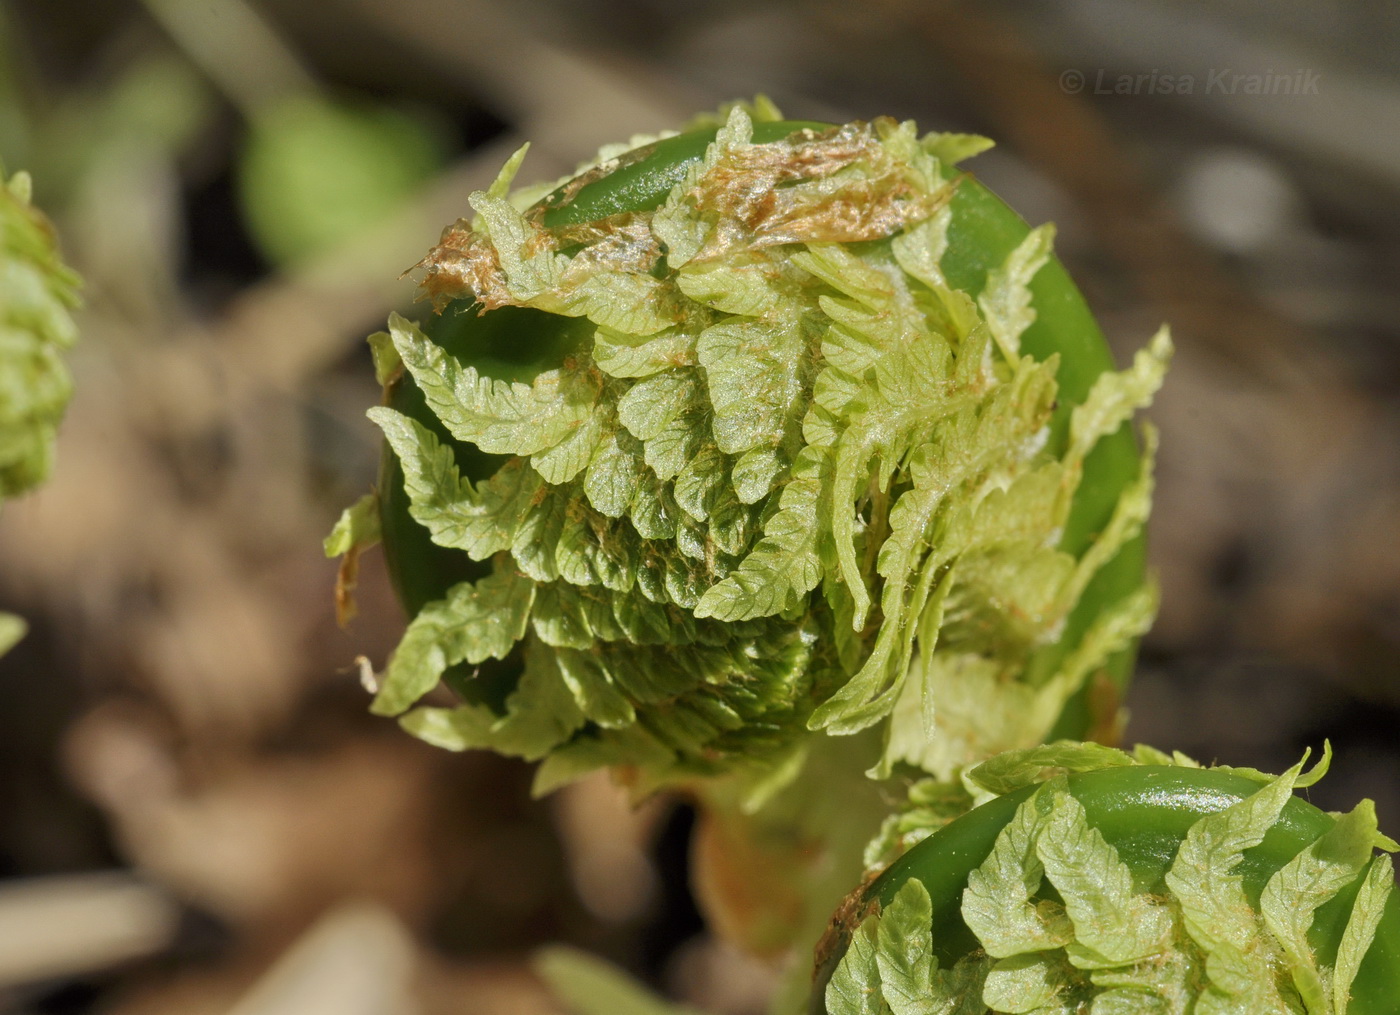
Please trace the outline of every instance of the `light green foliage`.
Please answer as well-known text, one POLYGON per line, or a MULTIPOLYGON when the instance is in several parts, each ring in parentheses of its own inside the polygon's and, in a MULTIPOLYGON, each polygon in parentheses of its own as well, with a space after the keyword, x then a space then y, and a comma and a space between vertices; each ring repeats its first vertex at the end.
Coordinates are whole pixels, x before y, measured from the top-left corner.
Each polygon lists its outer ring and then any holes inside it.
POLYGON ((1277 985, 1269 974, 1270 958, 1260 939, 1261 929, 1244 890, 1242 877, 1232 872, 1242 858, 1243 851, 1259 843, 1291 795, 1301 763, 1247 799, 1223 811, 1202 818, 1188 832, 1165 879, 1168 888, 1181 907, 1182 921, 1188 934, 1205 954, 1207 986, 1198 1007, 1206 1012, 1279 1010, 1283 1003, 1277 985))
POLYGON ((380 714, 397 715, 433 688, 447 668, 465 662, 475 664, 490 658, 503 658, 523 635, 535 593, 535 585, 508 567, 498 567, 491 575, 474 584, 465 582, 451 588, 446 597, 423 608, 410 624, 385 673, 383 683, 372 708, 380 714))
MULTIPOLYGON (((60 259, 51 225, 30 203, 31 185, 28 175, 19 172, 6 182, 0 169, 0 508, 7 498, 29 491, 49 475, 57 427, 71 394, 71 382, 62 354, 76 340, 76 329, 70 313, 77 303, 78 278, 60 259)), ((0 656, 22 637, 25 627, 20 618, 0 613, 0 656)))
POLYGON ((1058 909, 1037 905, 1033 898, 1044 876, 1044 868, 1036 850, 1044 820, 1041 796, 1036 796, 1022 805, 997 838, 993 851, 976 870, 972 871, 962 901, 962 915, 989 955, 999 958, 1054 949, 1068 943, 1070 927, 1058 909))
POLYGON ((1032 231, 1001 267, 993 269, 989 274, 986 286, 978 301, 996 343, 1008 362, 1017 362, 1020 354, 1020 335, 1034 322, 1035 313, 1031 306, 1030 281, 1049 258, 1054 235, 1054 227, 1047 224, 1032 231))
POLYGON ((980 1000, 991 964, 985 956, 968 957, 949 969, 941 969, 934 955, 929 930, 931 905, 928 893, 920 882, 910 879, 883 913, 868 916, 853 933, 851 943, 827 984, 825 998, 827 1011, 834 1015, 980 1015, 986 1010, 980 1000))
POLYGON ((918 672, 922 679, 908 679, 892 716, 885 755, 879 770, 888 772, 896 762, 910 763, 946 781, 956 778, 958 772, 992 752, 1010 750, 1044 739, 1051 729, 1067 695, 1080 686, 1091 671, 1148 629, 1156 609, 1156 589, 1148 584, 1103 611, 1053 675, 1043 683, 1019 682, 1005 684, 997 660, 977 655, 943 651, 915 661, 910 673, 918 672))
POLYGON ((367 494, 350 507, 345 509, 324 542, 323 547, 327 556, 339 556, 349 553, 353 549, 364 549, 376 544, 380 537, 380 519, 375 498, 372 494, 367 494))
POLYGON ((535 492, 541 487, 541 478, 521 461, 514 461, 477 487, 461 477, 451 450, 420 424, 384 406, 369 410, 370 417, 379 425, 401 464, 414 519, 431 531, 437 544, 464 550, 475 559, 489 559, 493 553, 511 548, 517 526, 530 508, 535 492))
POLYGON ((901 806, 884 820, 876 837, 867 845, 863 859, 866 870, 876 870, 884 867, 932 833, 968 811, 974 804, 973 797, 963 785, 931 778, 918 781, 911 786, 901 806))
POLYGON ((881 918, 874 917, 863 922, 853 933, 842 962, 828 983, 826 990, 827 1010, 858 1015, 888 1015, 891 1009, 880 991, 881 975, 876 958, 878 947, 881 918))
POLYGON ((76 340, 76 329, 70 314, 76 303, 77 278, 60 260, 51 225, 30 203, 30 178, 21 172, 0 186, 0 501, 33 488, 49 475, 55 431, 71 393, 71 382, 61 354, 76 340))
POLYGON ((1078 985, 1071 969, 1061 955, 1045 952, 1022 952, 995 962, 988 972, 982 990, 982 1002, 994 1011, 1025 1015, 1075 1015, 1081 1009, 1078 985))
MULTIPOLYGON (((1294 984, 1310 1013, 1325 1013, 1328 1009, 1324 978, 1312 954, 1306 935, 1316 909, 1347 885, 1353 882, 1371 862, 1374 848, 1380 840, 1373 803, 1367 799, 1350 812, 1340 817, 1333 829, 1302 852, 1270 879, 1262 894, 1260 906, 1264 922, 1290 961, 1294 984)), ((1387 849, 1400 848, 1394 842, 1386 842, 1387 849)))
MULTIPOLYGON (((806 728, 847 735, 884 722, 901 704, 914 720, 892 730, 882 772, 904 760, 942 774, 951 764, 1039 741, 1090 672, 1145 628, 1156 602, 1145 590, 1109 607, 1050 677, 1029 678, 1028 659, 1057 641, 1088 580, 1139 530, 1151 497, 1150 463, 1089 550, 1078 559, 1057 548, 1088 450, 1153 396, 1171 350, 1163 334, 1123 373, 1104 376, 1074 421, 1063 453, 1046 450, 1057 365, 1019 354, 1019 336, 1035 317, 1028 284, 1050 255, 1051 229, 1036 229, 991 275, 980 301, 949 287, 941 269, 953 189, 939 160, 976 153, 981 140, 942 134, 919 139, 912 124, 856 124, 764 145, 751 144, 751 111, 731 108, 714 143, 657 210, 553 230, 509 188, 518 157, 424 262, 433 300, 473 297, 486 309, 520 305, 592 322, 593 342, 528 385, 490 378, 451 356, 398 316, 377 346, 385 377, 400 360, 452 437, 509 460, 492 478, 472 484, 429 430, 385 407, 370 411, 401 463, 412 514, 439 545, 460 550, 535 590, 505 599, 461 590, 422 611, 389 665, 376 709, 404 711, 456 660, 499 655, 511 635, 555 649, 558 676, 583 722, 559 722, 512 705, 491 720, 532 725, 531 756, 553 735, 542 786, 609 763, 641 764, 650 780, 764 767, 785 756, 806 728), (947 700, 977 700, 978 706, 948 710, 947 759, 921 754, 947 700)), ((472 747, 492 739, 477 705, 466 718, 410 717, 406 724, 439 742, 472 747)))
MULTIPOLYGON (((1234 870, 1244 851, 1259 843, 1299 784, 1320 777, 1328 758, 1304 776, 1301 763, 1279 777, 1262 776, 1259 791, 1224 810, 1202 817, 1191 826, 1165 876, 1165 883, 1145 891, 1069 791, 1065 774, 1147 763, 1200 767, 1190 759, 1139 747, 1132 754, 1093 744, 1062 742, 1001 755, 963 773, 963 788, 982 800, 1037 785, 996 839, 991 855, 971 874, 962 898, 962 916, 982 946, 959 965, 979 966, 979 974, 950 991, 933 957, 929 894, 917 880, 908 880, 885 910, 861 922, 827 992, 828 1014, 954 1012, 1119 1015, 1203 1015, 1209 1013, 1292 1015, 1345 1015, 1352 981, 1373 939, 1394 878, 1390 857, 1372 852, 1400 848, 1377 830, 1373 804, 1366 800, 1271 876, 1254 906, 1234 870), (1321 961, 1308 937, 1317 909, 1359 879, 1360 884, 1333 964, 1321 961)), ((953 799, 948 783, 916 784, 910 799, 953 799)))
POLYGON ((936 963, 931 951, 931 942, 923 931, 932 923, 931 899, 922 883, 911 878, 901 889, 878 923, 875 960, 883 995, 895 1015, 908 1015, 925 1009, 933 992, 936 963))
POLYGON ((1104 768, 1132 765, 1133 759, 1121 750, 1090 742, 1059 741, 1037 747, 1000 754, 978 765, 969 773, 968 781, 984 794, 1005 795, 1026 786, 1044 782, 1054 774, 1100 770, 1104 768))
POLYGON ((974 1010, 967 999, 976 997, 988 971, 987 961, 980 957, 962 960, 949 969, 941 969, 933 955, 927 929, 931 915, 931 904, 927 891, 919 881, 911 880, 902 888, 892 903, 880 917, 875 962, 879 975, 879 991, 894 1015, 967 1015, 974 1010))
POLYGON ((23 637, 27 630, 27 626, 23 619, 12 614, 0 613, 0 655, 4 655, 11 648, 23 637))
MULTIPOLYGON (((1345 1012, 1350 995, 1350 989, 1363 959, 1373 940, 1388 898, 1396 885, 1392 857, 1383 854, 1374 860, 1353 905, 1351 916, 1344 930, 1333 972, 1331 998, 1333 1010, 1339 1014, 1345 1012)), ((1395 847, 1395 843, 1387 843, 1383 847, 1392 851, 1395 847)))
MULTIPOLYGON (((1196 768, 1208 767, 1179 751, 1167 753, 1142 743, 1127 751, 1093 742, 1062 740, 1026 748, 1008 750, 967 767, 955 768, 949 778, 923 778, 912 784, 899 808, 885 820, 880 834, 867 846, 866 867, 871 871, 887 865, 921 840, 974 807, 1029 786, 1037 786, 1058 776, 1136 765, 1160 765, 1196 768)), ((1312 786, 1325 775, 1332 757, 1331 743, 1324 743, 1322 758, 1312 769, 1295 775, 1294 790, 1312 786)), ((1219 765, 1210 768, 1263 783, 1273 782, 1276 777, 1253 768, 1219 765)), ((1376 840, 1380 846, 1391 842, 1382 836, 1376 840)))
POLYGON ((499 717, 485 705, 466 704, 451 708, 418 708, 403 719, 403 726, 415 735, 430 743, 450 750, 487 749, 537 761, 582 725, 585 720, 569 688, 562 679, 552 653, 542 644, 534 643, 528 653, 520 680, 506 702, 507 715, 499 717))
POLYGON ((616 967, 581 951, 557 945, 539 952, 533 962, 535 971, 573 1015, 702 1015, 696 1009, 668 1002, 638 984, 616 967))
POLYGON ((1165 912, 1145 897, 1134 895, 1131 872, 1097 830, 1090 827, 1082 807, 1062 786, 1054 785, 1035 850, 1049 880, 1060 893, 1076 939, 1068 946, 1071 961, 1080 968, 1108 967, 1142 961, 1161 950, 1169 926, 1165 912))

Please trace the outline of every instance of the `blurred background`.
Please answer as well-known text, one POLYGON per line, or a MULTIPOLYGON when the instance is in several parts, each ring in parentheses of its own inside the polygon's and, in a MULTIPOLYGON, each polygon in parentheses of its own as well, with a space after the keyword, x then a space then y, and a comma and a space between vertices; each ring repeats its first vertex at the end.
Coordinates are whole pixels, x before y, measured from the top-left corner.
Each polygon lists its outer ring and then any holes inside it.
POLYGON ((358 620, 338 631, 320 538, 375 477, 376 437, 362 410, 378 398, 364 338, 394 309, 412 313, 413 283, 400 277, 524 138, 535 143, 520 179, 554 178, 614 139, 672 126, 727 99, 766 92, 792 117, 839 121, 885 114, 999 139, 972 167, 1030 220, 1059 223, 1059 248, 1124 361, 1163 319, 1173 324, 1180 352, 1153 416, 1164 434, 1151 551, 1165 594, 1130 697, 1129 739, 1277 771, 1330 736, 1338 757, 1313 801, 1334 809, 1371 795, 1392 835, 1400 826, 1400 130, 1400 6, 1351 0, 1045 0, 1033 3, 583 0, 0 0, 0 160, 28 171, 86 285, 73 400, 50 484, 0 516, 0 606, 30 618, 32 634, 0 664, 0 1010, 30 1014, 547 1013, 556 1010, 528 970, 531 949, 564 940, 613 958, 668 994, 731 1015, 760 1011, 774 973, 704 934, 685 882, 690 810, 667 800, 632 811, 602 777, 531 803, 525 766, 492 757, 435 752, 366 713, 354 657, 382 662, 403 624, 376 553, 364 561, 358 620))

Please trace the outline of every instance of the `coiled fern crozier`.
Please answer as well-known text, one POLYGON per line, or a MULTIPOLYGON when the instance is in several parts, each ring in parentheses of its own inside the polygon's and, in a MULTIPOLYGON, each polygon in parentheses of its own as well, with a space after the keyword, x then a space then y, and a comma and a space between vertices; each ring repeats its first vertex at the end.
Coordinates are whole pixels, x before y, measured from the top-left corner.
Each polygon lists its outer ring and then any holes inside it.
POLYGON ((463 703, 409 711, 403 725, 431 742, 542 759, 541 790, 600 766, 627 766, 645 784, 776 765, 814 731, 840 735, 885 725, 884 772, 902 762, 942 773, 973 758, 1043 740, 1073 697, 1149 624, 1156 603, 1134 542, 1149 506, 1151 440, 1142 468, 1124 423, 1157 389, 1170 348, 1163 331, 1124 373, 1111 372, 1101 337, 1050 250, 1052 228, 1029 229, 954 163, 988 143, 965 135, 924 135, 888 119, 835 127, 783 121, 736 105, 719 127, 615 150, 565 184, 510 191, 524 148, 423 261, 423 290, 441 314, 422 327, 398 316, 374 343, 387 401, 370 413, 392 449, 377 497, 348 512, 328 546, 338 552, 366 545, 382 530, 412 621, 381 679, 375 711, 399 715, 447 676, 463 703), (492 374, 480 357, 532 347, 552 359, 515 380, 492 374))
MULTIPOLYGON (((967 771, 958 787, 928 787, 911 795, 948 800, 958 791, 976 808, 938 826, 853 897, 837 918, 823 952, 812 1011, 835 1015, 927 1015, 931 1013, 1009 1013, 1119 1015, 1379 1015, 1400 1012, 1400 910, 1390 856, 1400 845, 1379 832, 1373 803, 1367 799, 1346 815, 1328 815, 1293 795, 1324 775, 1331 754, 1307 774, 1301 762, 1277 778, 1249 769, 1200 766, 1190 759, 1140 746, 1131 754, 1094 744, 1062 742, 997 756, 967 771)), ((907 834, 919 826, 917 805, 890 822, 907 834)))

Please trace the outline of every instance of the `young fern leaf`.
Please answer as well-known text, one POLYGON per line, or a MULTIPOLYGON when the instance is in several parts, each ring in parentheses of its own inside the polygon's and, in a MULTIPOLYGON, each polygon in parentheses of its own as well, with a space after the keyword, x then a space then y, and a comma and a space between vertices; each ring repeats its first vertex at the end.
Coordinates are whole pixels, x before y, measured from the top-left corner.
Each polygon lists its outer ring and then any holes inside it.
MULTIPOLYGON (((528 672, 504 706, 414 712, 407 725, 443 744, 492 747, 546 759, 542 785, 606 764, 634 764, 650 784, 741 769, 763 776, 813 730, 846 735, 883 722, 917 691, 918 725, 894 734, 883 767, 919 759, 942 714, 945 681, 977 686, 991 718, 956 741, 959 758, 1035 742, 1103 659, 1141 628, 1142 596, 1103 606, 1048 675, 1031 667, 1037 652, 1056 646, 1090 579, 1134 536, 1148 505, 1147 479, 1129 487, 1087 553, 1058 548, 1091 448, 1152 397, 1169 352, 1163 335, 1127 374, 1106 376, 1072 420, 1069 440, 1049 440, 1058 396, 1056 359, 1020 355, 1021 336, 1037 322, 1036 277, 1050 258, 1051 229, 1034 230, 993 264, 978 292, 954 287, 949 237, 967 180, 953 180, 948 164, 982 142, 887 121, 759 135, 748 111, 734 106, 702 156, 673 167, 651 202, 573 213, 606 170, 594 169, 535 204, 510 190, 520 153, 424 260, 424 290, 437 306, 468 299, 487 317, 508 306, 533 325, 568 318, 576 343, 527 383, 488 376, 421 328, 396 316, 374 346, 388 404, 372 411, 400 468, 408 518, 430 550, 493 563, 493 575, 468 585, 444 583, 410 626, 385 675, 376 711, 401 714, 442 678, 462 690, 477 659, 510 657, 521 642, 528 672), (560 722, 524 718, 542 700, 561 703, 560 722), (481 474, 462 470, 475 452, 506 457, 481 474)), ((610 154, 629 172, 647 153, 610 154)), ((390 552, 403 527, 385 525, 390 552)))
POLYGON ((1088 822, 1084 809, 1064 788, 1054 785, 1048 813, 1036 841, 1036 852, 1048 879, 1064 900, 1065 912, 1074 930, 1074 940, 1067 945, 1068 959, 1076 968, 1091 969, 1116 966, 1143 961, 1158 953, 1166 942, 1170 928, 1168 915, 1161 907, 1134 892, 1132 873, 1116 852, 1088 822))
POLYGON ((588 375, 551 371, 540 375, 531 385, 498 381, 480 376, 474 367, 463 366, 426 337, 417 326, 394 314, 390 319, 390 333, 400 357, 444 425, 454 437, 493 454, 530 455, 556 447, 590 417, 595 390, 590 387, 588 375))
MULTIPOLYGON (((32 183, 27 173, 16 173, 7 180, 0 166, 0 509, 6 499, 30 491, 46 479, 51 469, 57 428, 71 396, 71 379, 62 355, 76 342, 77 332, 71 313, 78 303, 78 276, 61 261, 52 224, 31 202, 32 183)), ((24 634, 27 626, 20 618, 0 611, 0 655, 4 655, 24 634)))
POLYGON ((450 708, 417 708, 405 715, 402 721, 404 728, 429 743, 451 750, 486 749, 537 761, 565 741, 584 724, 585 718, 560 675, 555 657, 543 643, 535 642, 527 653, 519 684, 506 700, 504 716, 498 716, 486 705, 468 704, 450 708))
POLYGON ((872 917, 863 923, 854 934, 842 962, 826 986, 826 1002, 828 1010, 846 1015, 890 1015, 891 1010, 881 991, 881 973, 876 959, 879 937, 880 917, 872 917))
POLYGON ((1288 959, 1293 982, 1310 1015, 1328 1011, 1328 1001, 1323 972, 1314 957, 1307 935, 1317 909, 1360 875, 1371 863, 1376 846, 1397 848, 1378 832, 1374 804, 1368 799, 1338 819, 1334 827, 1275 874, 1266 885, 1259 904, 1264 923, 1288 959))
POLYGON ((996 959, 1062 948, 1070 939, 1069 928, 1061 913, 1043 910, 1032 902, 1040 887, 1044 870, 1036 848, 1044 821, 1044 799, 1037 795, 1021 805, 1012 820, 999 834, 992 852, 970 876, 962 901, 962 915, 989 955, 996 959))
POLYGON ((1014 364, 1020 357, 1020 336, 1036 319, 1029 284, 1034 276, 1049 259, 1054 236, 1054 226, 1047 224, 1032 230, 1001 267, 993 269, 989 274, 986 287, 978 301, 993 337, 1006 360, 1014 364))
POLYGON ((488 560, 492 554, 511 548, 519 525, 542 484, 540 477, 517 458, 503 467, 488 480, 475 487, 460 474, 451 448, 440 443, 434 434, 421 424, 387 407, 376 407, 367 413, 380 428, 401 464, 412 517, 431 532, 435 544, 463 550, 474 560, 488 560))
POLYGON ((961 773, 961 784, 916 784, 905 817, 926 809, 934 831, 846 904, 833 928, 850 936, 846 951, 823 969, 826 1015, 871 1011, 869 998, 879 998, 897 1015, 909 1012, 1030 1013, 1360 1015, 1394 1011, 1396 971, 1392 962, 1400 911, 1386 902, 1395 884, 1390 857, 1372 853, 1400 846, 1378 832, 1370 800, 1345 815, 1328 816, 1292 796, 1299 783, 1319 777, 1328 759, 1305 775, 1301 763, 1279 777, 1225 768, 1206 769, 1190 759, 1140 747, 1132 754, 1093 744, 1061 742, 1003 754, 961 773), (939 962, 975 972, 949 989, 939 962))
POLYGON ((831 454, 826 447, 808 445, 799 455, 777 505, 777 511, 763 527, 763 537, 737 568, 707 590, 694 611, 698 617, 710 617, 722 621, 739 621, 771 616, 796 609, 821 580, 823 571, 820 553, 821 513, 830 496, 831 454))
POLYGON ((450 590, 447 597, 424 608, 414 619, 390 661, 372 708, 377 714, 398 715, 433 688, 446 669, 464 662, 475 665, 489 658, 504 659, 524 633, 535 594, 535 585, 508 566, 498 566, 492 574, 475 583, 461 583, 450 590))
POLYGON ((925 929, 932 923, 931 899, 921 882, 911 879, 902 887, 890 906, 883 911, 878 923, 874 958, 882 995, 894 1015, 903 1015, 926 1010, 929 998, 933 995, 937 966, 925 929))
MULTIPOLYGON (((1363 960, 1376 937, 1388 901, 1394 891, 1396 882, 1392 859, 1389 855, 1383 854, 1373 860, 1356 898, 1338 948, 1336 964, 1333 972, 1331 1001, 1336 1015, 1349 1012, 1352 988, 1363 960)), ((1385 844, 1381 847, 1393 851, 1397 847, 1393 841, 1385 844)))

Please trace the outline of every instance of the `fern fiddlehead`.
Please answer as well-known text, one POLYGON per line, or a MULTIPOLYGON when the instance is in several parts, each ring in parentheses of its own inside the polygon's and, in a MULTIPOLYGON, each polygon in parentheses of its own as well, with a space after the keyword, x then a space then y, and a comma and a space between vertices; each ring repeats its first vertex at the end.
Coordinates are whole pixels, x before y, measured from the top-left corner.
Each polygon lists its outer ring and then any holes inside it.
POLYGON ((1123 425, 1156 391, 1170 348, 1164 332, 1122 373, 1114 373, 1094 323, 1050 252, 1050 227, 1031 230, 954 164, 987 143, 883 120, 836 127, 778 121, 735 107, 721 127, 603 154, 597 166, 560 186, 510 192, 523 150, 423 262, 423 289, 443 314, 423 328, 397 317, 375 343, 388 403, 370 412, 390 447, 378 502, 365 501, 345 517, 329 548, 344 551, 383 533, 402 596, 415 616, 384 674, 375 710, 400 715, 446 676, 465 700, 458 707, 408 710, 405 726, 444 747, 486 747, 542 761, 541 790, 600 766, 628 765, 646 784, 773 765, 813 730, 844 735, 883 723, 887 744, 881 770, 906 762, 939 773, 1002 748, 1039 743, 1079 692, 1147 626, 1155 605, 1135 541, 1150 499, 1151 476, 1123 425), (555 364, 531 376, 529 344, 555 364), (482 344, 503 354, 483 364, 482 344))
POLYGON ((1247 769, 1204 768, 1189 759, 1139 746, 1132 754, 1092 744, 1059 743, 1000 755, 969 770, 957 788, 975 808, 933 830, 854 896, 833 925, 823 954, 812 1009, 833 1015, 930 1013, 1158 1013, 1247 1012, 1259 1015, 1376 1015, 1400 1011, 1400 912, 1389 855, 1400 846, 1379 832, 1369 799, 1345 815, 1328 815, 1292 794, 1322 777, 1328 758, 1307 774, 1300 763, 1278 778, 1247 769))

